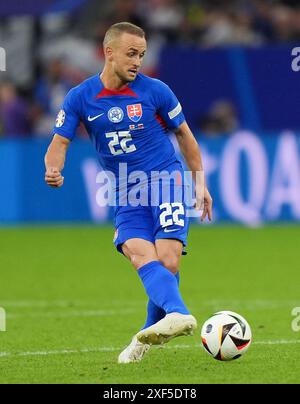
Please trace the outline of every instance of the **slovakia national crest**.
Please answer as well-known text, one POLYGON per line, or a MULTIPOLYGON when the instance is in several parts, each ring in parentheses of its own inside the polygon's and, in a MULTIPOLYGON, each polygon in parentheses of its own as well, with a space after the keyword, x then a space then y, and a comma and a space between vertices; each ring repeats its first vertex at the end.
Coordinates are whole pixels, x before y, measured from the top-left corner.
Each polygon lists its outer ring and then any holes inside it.
POLYGON ((141 104, 135 104, 131 105, 128 105, 127 108, 127 113, 130 120, 136 123, 137 122, 141 119, 142 115, 143 115, 142 106, 141 104))

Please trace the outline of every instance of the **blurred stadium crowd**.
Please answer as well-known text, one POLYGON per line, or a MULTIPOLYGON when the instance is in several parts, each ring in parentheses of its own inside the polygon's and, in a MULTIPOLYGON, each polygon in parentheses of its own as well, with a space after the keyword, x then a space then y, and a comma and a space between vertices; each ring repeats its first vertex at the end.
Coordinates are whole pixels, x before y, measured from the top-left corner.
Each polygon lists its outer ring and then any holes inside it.
MULTIPOLYGON (((147 32, 149 48, 143 71, 156 77, 160 50, 167 43, 172 43, 209 48, 236 45, 255 47, 267 44, 294 43, 300 40, 300 0, 133 0, 87 0, 82 8, 66 13, 47 14, 39 17, 27 16, 12 16, 0 17, 0 45, 7 51, 7 71, 0 74, 0 136, 7 137, 49 136, 52 130, 55 115, 60 106, 67 91, 87 77, 101 70, 104 61, 101 45, 105 31, 111 24, 121 21, 130 21, 143 27, 147 32)), ((227 110, 234 121, 234 114, 228 105, 220 105, 219 110, 224 114, 227 110)))

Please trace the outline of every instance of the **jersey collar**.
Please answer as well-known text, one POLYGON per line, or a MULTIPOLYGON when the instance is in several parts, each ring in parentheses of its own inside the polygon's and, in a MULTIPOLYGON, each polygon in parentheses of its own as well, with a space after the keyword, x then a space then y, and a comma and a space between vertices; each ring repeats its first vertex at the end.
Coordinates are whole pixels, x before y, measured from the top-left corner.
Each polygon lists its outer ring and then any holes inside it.
POLYGON ((100 73, 97 77, 100 82, 101 89, 99 93, 97 94, 96 99, 107 97, 118 96, 128 96, 136 98, 138 98, 138 96, 128 85, 121 90, 110 90, 105 88, 103 83, 100 77, 100 73))

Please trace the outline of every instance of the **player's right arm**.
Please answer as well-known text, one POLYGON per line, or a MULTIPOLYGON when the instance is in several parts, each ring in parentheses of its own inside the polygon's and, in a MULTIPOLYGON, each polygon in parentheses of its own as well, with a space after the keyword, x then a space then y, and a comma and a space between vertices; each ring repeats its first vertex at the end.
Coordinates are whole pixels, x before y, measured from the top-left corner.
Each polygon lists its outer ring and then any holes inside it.
POLYGON ((45 156, 45 168, 46 166, 45 181, 49 186, 57 188, 63 186, 64 178, 61 173, 64 167, 66 156, 67 151, 70 141, 66 138, 57 134, 55 134, 51 143, 48 148, 47 152, 45 156))
POLYGON ((75 136, 76 130, 79 124, 80 118, 80 97, 78 93, 78 88, 75 88, 70 90, 65 99, 62 108, 58 114, 53 132, 53 138, 45 156, 45 164, 46 168, 45 181, 49 186, 57 188, 63 186, 64 178, 62 175, 62 171, 64 167, 68 146, 75 136))

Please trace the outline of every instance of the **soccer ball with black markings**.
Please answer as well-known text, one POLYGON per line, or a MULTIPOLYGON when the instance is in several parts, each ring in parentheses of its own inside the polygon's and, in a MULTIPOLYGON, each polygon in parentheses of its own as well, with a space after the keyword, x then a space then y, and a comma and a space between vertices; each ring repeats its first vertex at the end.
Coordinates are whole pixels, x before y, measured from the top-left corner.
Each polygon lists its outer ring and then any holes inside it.
POLYGON ((251 329, 247 321, 239 314, 229 311, 222 311, 215 314, 205 322, 202 328, 201 335, 203 345, 208 354, 212 356, 215 359, 222 361, 228 361, 240 358, 248 349, 252 340, 252 336, 251 329))

